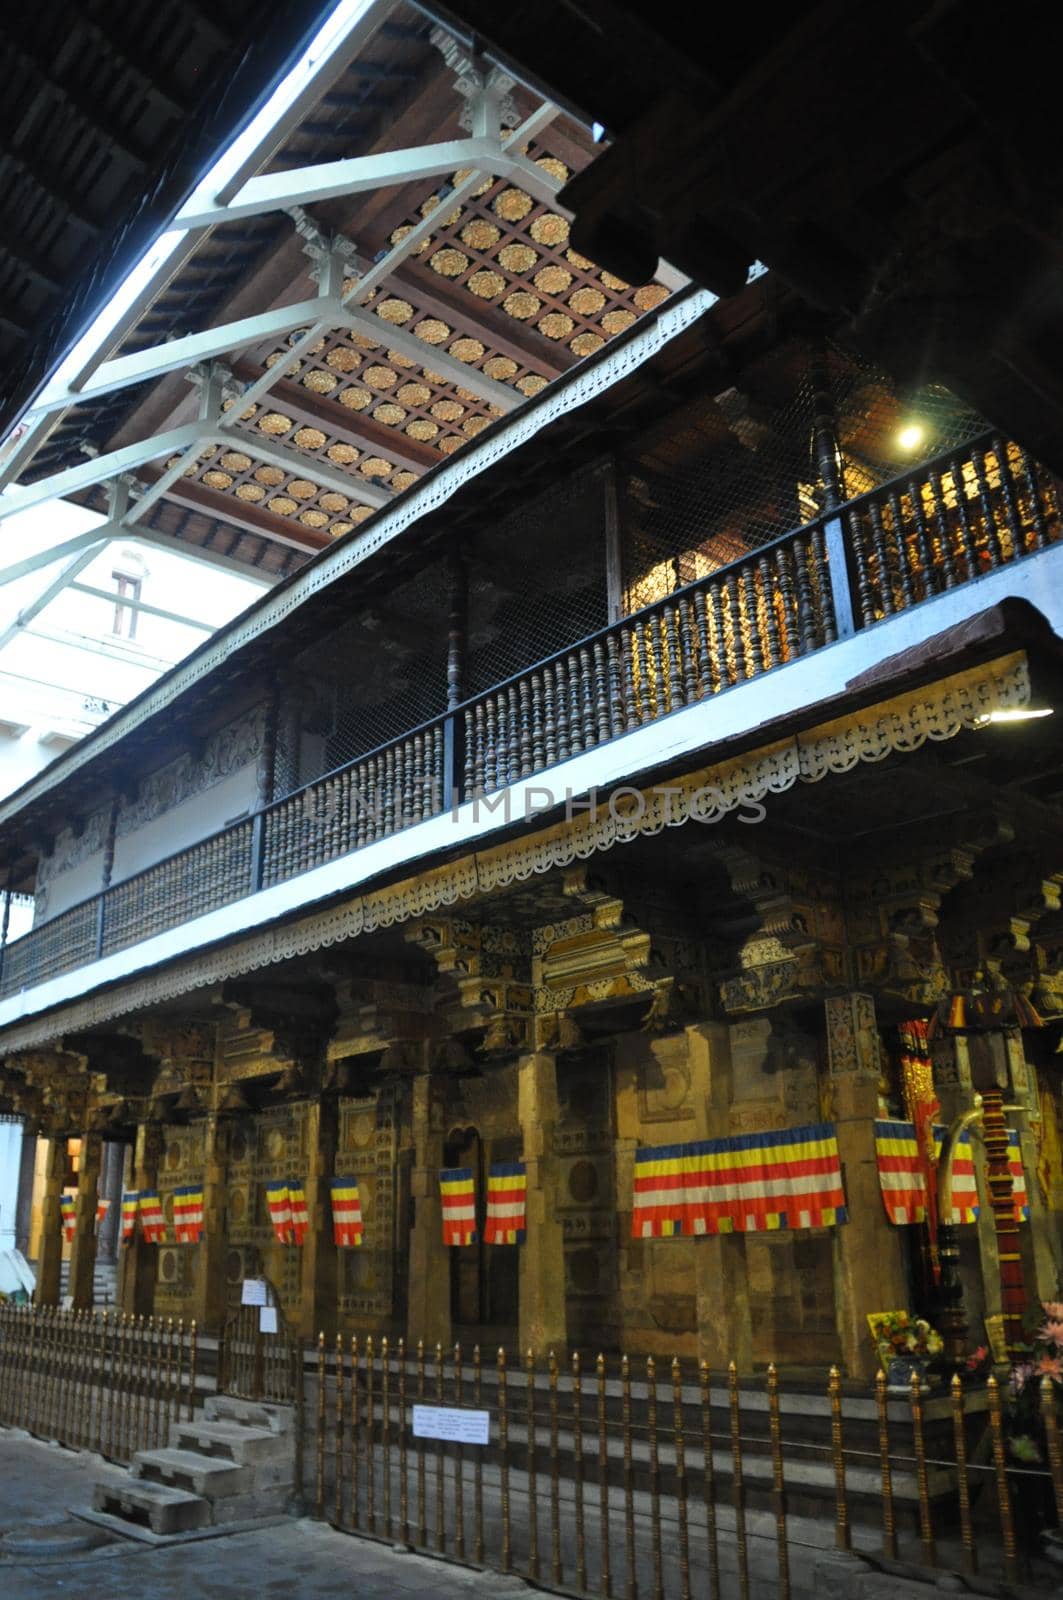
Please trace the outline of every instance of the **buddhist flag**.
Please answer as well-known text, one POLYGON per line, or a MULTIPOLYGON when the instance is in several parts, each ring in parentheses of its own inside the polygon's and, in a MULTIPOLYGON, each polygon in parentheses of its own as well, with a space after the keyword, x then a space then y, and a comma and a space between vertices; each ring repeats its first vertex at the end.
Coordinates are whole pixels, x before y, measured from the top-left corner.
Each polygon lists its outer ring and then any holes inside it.
POLYGON ((832 1226, 848 1220, 834 1125, 821 1124, 636 1151, 632 1228, 633 1238, 648 1238, 832 1226))
POLYGON ((363 1226, 359 1186, 355 1178, 335 1177, 331 1181, 331 1195, 335 1244, 339 1247, 357 1247, 363 1244, 363 1226))
POLYGON ((1012 1176, 1014 1209, 1016 1221, 1028 1220, 1030 1213, 1029 1201, 1018 1135, 1016 1130, 1008 1129, 1008 1158, 1012 1176))
POLYGON ((524 1242, 526 1222, 526 1176, 524 1163, 519 1162, 494 1163, 489 1169, 487 1188, 487 1209, 484 1239, 486 1244, 516 1245, 524 1242))
POLYGON ((175 1188, 174 1195, 173 1217, 176 1241, 180 1244, 197 1244, 203 1233, 203 1189, 200 1184, 175 1188))
POLYGON ((111 1202, 107 1199, 100 1199, 97 1201, 96 1214, 96 1219, 97 1225, 102 1225, 107 1215, 109 1208, 111 1202))
POLYGON ((75 1235, 75 1223, 76 1195, 69 1193, 63 1193, 60 1197, 60 1205, 62 1229, 64 1240, 68 1243, 72 1243, 75 1235))
POLYGON ((121 1243, 126 1246, 131 1243, 134 1237, 139 1203, 139 1193, 135 1191, 125 1191, 122 1198, 122 1210, 121 1243))
POLYGON ((289 1185, 290 1222, 288 1242, 300 1246, 304 1243, 309 1221, 304 1187, 302 1182, 291 1180, 289 1185))
POLYGON ((477 1240, 474 1181, 471 1168, 440 1169, 440 1187, 442 1207, 442 1228, 444 1245, 451 1246, 469 1245, 477 1240))
POLYGON ((292 1215, 288 1180, 279 1180, 266 1184, 267 1203, 276 1239, 283 1244, 291 1242, 291 1223, 292 1215))
POLYGON ((140 1191, 139 1208, 144 1239, 147 1243, 160 1244, 165 1236, 165 1221, 158 1192, 154 1190, 140 1191))

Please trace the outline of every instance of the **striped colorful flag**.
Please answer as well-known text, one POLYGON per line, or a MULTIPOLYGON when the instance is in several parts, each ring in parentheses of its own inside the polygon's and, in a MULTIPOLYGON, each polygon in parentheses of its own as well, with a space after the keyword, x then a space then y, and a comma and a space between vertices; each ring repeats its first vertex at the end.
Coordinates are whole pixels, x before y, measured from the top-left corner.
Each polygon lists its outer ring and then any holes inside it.
POLYGON ((829 1226, 845 1222, 847 1215, 834 1125, 824 1124, 636 1151, 632 1237, 647 1238, 829 1226))
POLYGON ((107 1215, 109 1209, 110 1203, 109 1199, 98 1199, 96 1210, 96 1221, 97 1225, 101 1225, 104 1221, 107 1215))
POLYGON ((68 1243, 72 1243, 75 1235, 76 1196, 71 1193, 63 1193, 60 1197, 61 1224, 64 1240, 68 1243))
POLYGON ((134 1237, 139 1205, 139 1191, 124 1191, 122 1198, 121 1243, 126 1246, 131 1243, 134 1237))
POLYGON ((358 1181, 353 1178, 333 1177, 331 1181, 331 1197, 334 1231, 334 1242, 339 1247, 357 1247, 363 1244, 363 1224, 358 1181))
POLYGON ((158 1192, 155 1189, 140 1191, 139 1206, 143 1236, 146 1242, 154 1244, 162 1243, 165 1233, 165 1221, 158 1192))
POLYGON ((1013 1183, 1013 1197, 1016 1221, 1028 1220, 1030 1214, 1029 1199, 1022 1160, 1021 1148, 1017 1131, 1013 1129, 1008 1129, 1008 1157, 1013 1183))
POLYGON ((265 1184, 268 1208, 276 1239, 283 1244, 289 1243, 291 1239, 291 1220, 292 1216, 288 1181, 283 1179, 265 1184))
POLYGON ((202 1237, 204 1216, 203 1210, 204 1194, 202 1184, 178 1187, 174 1192, 173 1215, 176 1242, 180 1244, 197 1244, 202 1237))
POLYGON ((440 1169, 440 1187, 442 1206, 442 1229, 444 1246, 470 1245, 477 1240, 474 1181, 471 1168, 440 1169))
MULTIPOLYGON (((925 1183, 914 1123, 880 1120, 875 1122, 875 1147, 881 1192, 888 1217, 897 1225, 924 1222, 927 1215, 925 1183)), ((957 1142, 953 1163, 952 1224, 967 1224, 975 1221, 980 1211, 973 1148, 969 1129, 963 1132, 957 1142)), ((1017 1134, 1009 1129, 1009 1157, 1012 1173, 1016 1220, 1024 1220, 1029 1214, 1028 1199, 1017 1134)), ((934 1126, 935 1155, 939 1158, 947 1130, 942 1126, 934 1126)))
POLYGON ((484 1240, 488 1244, 516 1245, 524 1242, 526 1223, 526 1170, 523 1162, 504 1162, 490 1165, 487 1183, 487 1207, 484 1240))
POLYGON ((289 1180, 289 1200, 291 1215, 288 1242, 299 1246, 303 1245, 308 1228, 309 1220, 304 1186, 302 1181, 289 1180))

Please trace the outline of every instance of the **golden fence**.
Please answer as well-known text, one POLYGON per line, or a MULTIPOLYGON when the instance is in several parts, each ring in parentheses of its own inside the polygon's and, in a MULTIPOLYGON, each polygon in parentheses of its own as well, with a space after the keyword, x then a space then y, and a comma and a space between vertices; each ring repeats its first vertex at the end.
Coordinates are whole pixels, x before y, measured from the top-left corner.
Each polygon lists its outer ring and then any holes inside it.
POLYGON ((282 1313, 276 1307, 279 1331, 275 1334, 262 1334, 258 1305, 240 1306, 226 1321, 219 1344, 218 1386, 223 1392, 254 1401, 287 1404, 298 1403, 303 1367, 303 1346, 282 1322, 282 1313))
POLYGON ((880 1373, 873 1397, 831 1369, 824 1384, 782 1386, 773 1367, 764 1381, 740 1383, 734 1364, 723 1374, 690 1363, 596 1359, 587 1371, 576 1354, 567 1363, 481 1359, 481 1352, 406 1350, 403 1341, 327 1340, 320 1336, 311 1386, 308 1495, 315 1516, 342 1528, 587 1595, 689 1600, 690 1595, 789 1596, 814 1589, 814 1564, 832 1550, 864 1554, 894 1570, 933 1568, 1058 1586, 1058 1570, 1039 1560, 1036 1534, 1046 1526, 1063 1524, 1063 1454, 1051 1380, 1041 1386, 1042 1465, 1025 1466, 1010 1458, 998 1382, 928 1391, 917 1378, 899 1395, 880 1373), (417 1435, 413 1406, 442 1408, 444 1430, 486 1419, 487 1445, 417 1435))
POLYGON ((0 1422, 68 1446, 90 1449, 119 1462, 130 1462, 137 1451, 165 1446, 173 1423, 191 1417, 196 1404, 197 1368, 197 1328, 171 1319, 136 1317, 116 1313, 0 1305, 0 1422))

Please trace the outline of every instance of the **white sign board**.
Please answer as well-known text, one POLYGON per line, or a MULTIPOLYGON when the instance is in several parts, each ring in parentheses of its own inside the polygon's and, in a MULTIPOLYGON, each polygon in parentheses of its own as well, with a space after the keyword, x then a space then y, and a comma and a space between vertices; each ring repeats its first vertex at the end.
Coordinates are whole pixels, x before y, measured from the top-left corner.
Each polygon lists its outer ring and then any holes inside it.
POLYGON ((278 1315, 276 1306, 261 1306, 259 1310, 259 1333, 278 1334, 278 1315))
POLYGON ((489 1441, 489 1411, 484 1411, 415 1404, 413 1408, 413 1437, 434 1439, 464 1444, 487 1445, 489 1441))
POLYGON ((267 1286, 265 1280, 257 1279, 244 1279, 242 1286, 241 1305, 265 1306, 267 1302, 267 1286))

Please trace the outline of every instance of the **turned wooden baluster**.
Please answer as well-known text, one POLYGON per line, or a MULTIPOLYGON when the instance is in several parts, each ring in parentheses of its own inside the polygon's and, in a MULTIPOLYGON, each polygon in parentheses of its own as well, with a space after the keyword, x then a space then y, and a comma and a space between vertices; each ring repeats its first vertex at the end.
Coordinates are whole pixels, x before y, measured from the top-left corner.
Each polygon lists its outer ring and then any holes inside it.
POLYGON ((996 435, 992 441, 992 450, 996 459, 1006 520, 1011 537, 1013 557, 1021 556, 1026 551, 1026 537, 1012 473, 1007 441, 996 435))
POLYGON ((762 630, 764 661, 765 667, 770 669, 778 664, 781 659, 780 643, 771 568, 766 555, 761 555, 757 564, 761 599, 764 613, 762 630))
POLYGON ((532 707, 531 703, 532 681, 524 677, 519 684, 519 743, 520 759, 519 772, 521 777, 529 777, 535 769, 532 744, 532 707))
MULTIPOLYGON (((962 472, 957 461, 949 463, 949 475, 951 482, 951 492, 955 495, 956 513, 957 543, 968 580, 978 574, 978 556, 974 541, 962 472)), ((944 480, 939 477, 938 481, 944 491, 944 480)))
POLYGON ((997 513, 994 505, 984 450, 972 450, 971 463, 983 521, 985 554, 990 568, 1000 565, 1005 558, 1004 549, 999 530, 997 513))
POLYGON ((1030 540, 1031 550, 1042 549, 1049 541, 1048 527, 1042 504, 1038 474, 1034 464, 1027 452, 1020 450, 1019 457, 1022 473, 1026 486, 1026 491, 1033 528, 1030 540))
POLYGON ((556 708, 555 679, 552 669, 548 665, 543 672, 543 737, 546 767, 554 766, 558 759, 557 715, 556 708))
POLYGON ((521 773, 521 742, 519 696, 516 684, 509 686, 508 695, 507 739, 507 766, 508 782, 513 783, 519 780, 521 773))
POLYGON ((705 595, 703 589, 698 589, 693 595, 694 635, 698 684, 697 693, 699 699, 714 693, 714 686, 705 595))
POLYGON ((531 702, 531 772, 539 772, 547 763, 544 730, 544 704, 545 700, 542 675, 537 673, 532 675, 530 682, 531 702))
POLYGON ((612 733, 610 724, 609 679, 606 664, 606 644, 600 639, 595 639, 593 646, 593 669, 594 715, 597 742, 601 743, 609 740, 612 733))
POLYGON ((637 647, 633 627, 625 626, 621 631, 619 637, 621 680, 621 695, 624 714, 625 730, 629 732, 639 725, 640 719, 635 680, 635 651, 637 647))
MULTIPOLYGON (((814 575, 817 600, 817 644, 833 643, 837 637, 835 618, 833 581, 826 551, 824 529, 821 523, 815 527, 808 543, 811 560, 811 570, 814 575)), ((844 567, 838 578, 843 589, 848 580, 844 567)))
POLYGON ((744 615, 743 642, 745 661, 745 675, 747 679, 757 676, 762 669, 762 657, 763 643, 758 612, 758 599, 756 590, 754 562, 750 561, 742 567, 740 576, 741 608, 744 615))
POLYGON ((868 503, 868 510, 871 532, 871 542, 875 557, 878 580, 879 601, 883 614, 887 616, 893 614, 895 610, 891 575, 886 546, 880 506, 877 499, 872 498, 868 503))
POLYGON ((715 687, 717 691, 727 689, 735 681, 729 669, 723 614, 721 586, 714 582, 707 591, 707 597, 711 627, 710 653, 715 679, 715 687))
POLYGON ((558 659, 554 665, 554 691, 555 721, 557 737, 557 756, 560 761, 567 759, 570 753, 568 718, 568 688, 564 661, 558 659))
POLYGON ((928 476, 929 486, 933 495, 934 519, 940 531, 943 570, 945 574, 947 587, 952 587, 958 581, 964 580, 958 571, 948 504, 941 473, 935 469, 928 476))
POLYGON ((697 670, 697 637, 692 600, 685 595, 678 603, 677 627, 680 646, 684 699, 687 704, 693 703, 698 697, 697 670))
POLYGON ((627 724, 627 718, 622 693, 621 651, 622 639, 616 632, 611 632, 607 637, 608 713, 610 736, 614 737, 625 732, 627 724))
POLYGON ((465 748, 462 788, 463 795, 469 796, 481 792, 482 776, 480 769, 480 745, 476 719, 473 708, 467 708, 464 713, 465 748))
POLYGON ((871 576, 865 540, 864 524, 861 510, 853 507, 847 518, 850 544, 855 564, 857 597, 863 626, 870 626, 875 620, 871 576))
POLYGON ((664 715, 673 708, 671 702, 661 625, 660 612, 653 612, 650 618, 646 633, 653 660, 653 680, 655 691, 655 718, 664 715))
POLYGON ((641 725, 652 719, 651 703, 646 651, 645 630, 643 620, 637 620, 631 631, 632 664, 633 676, 633 701, 636 711, 637 723, 641 725))
POLYGON ((586 647, 581 647, 578 653, 582 734, 584 749, 594 748, 597 741, 595 713, 596 693, 590 653, 586 647))
POLYGON ((670 604, 664 607, 661 613, 661 634, 665 660, 668 689, 668 704, 669 710, 677 709, 685 703, 681 674, 680 647, 677 635, 676 616, 675 608, 670 604))
POLYGON ((896 490, 891 490, 888 499, 894 541, 899 563, 898 578, 903 608, 907 608, 913 603, 915 596, 914 592, 911 554, 906 536, 906 524, 903 516, 900 497, 896 490))
POLYGON ((585 738, 584 707, 588 687, 579 654, 571 653, 567 659, 570 707, 569 728, 573 754, 579 753, 594 741, 585 738))
POLYGON ((485 790, 492 791, 498 786, 498 735, 495 696, 488 696, 484 703, 484 780, 485 790))

